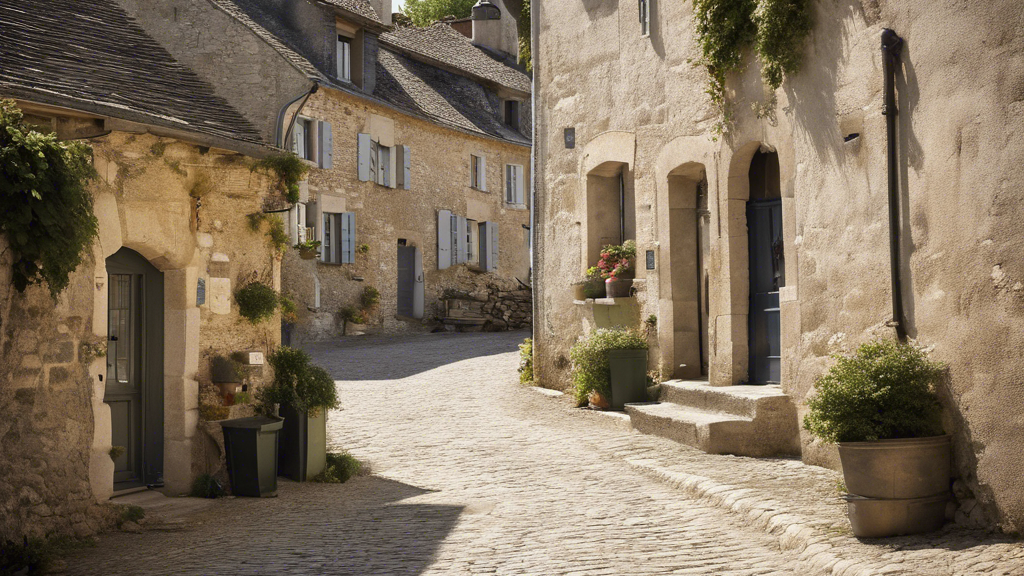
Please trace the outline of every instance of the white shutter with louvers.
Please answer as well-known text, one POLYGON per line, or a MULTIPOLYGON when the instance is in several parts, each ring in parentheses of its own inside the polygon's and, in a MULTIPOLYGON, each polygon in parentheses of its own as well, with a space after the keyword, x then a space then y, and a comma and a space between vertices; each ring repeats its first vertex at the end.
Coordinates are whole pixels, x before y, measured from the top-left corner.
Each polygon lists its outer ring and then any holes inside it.
POLYGON ((439 270, 447 269, 451 263, 451 212, 447 210, 438 210, 438 228, 437 232, 438 246, 438 254, 437 261, 439 270))
POLYGON ((410 148, 407 146, 403 145, 398 147, 400 156, 399 161, 399 176, 400 180, 399 184, 404 190, 409 190, 411 186, 411 163, 410 148))
POLYGON ((307 241, 306 232, 306 219, 307 217, 305 204, 300 203, 296 205, 296 229, 297 243, 307 241))
POLYGON ((480 185, 479 189, 482 191, 487 191, 486 176, 486 157, 480 156, 480 175, 479 177, 480 181, 480 185))
POLYGON ((455 237, 457 241, 457 259, 456 263, 461 264, 468 262, 467 229, 467 218, 462 216, 456 216, 456 224, 455 237))
POLYGON ((358 136, 358 179, 361 181, 371 181, 371 140, 369 134, 360 133, 358 136))
POLYGON ((346 212, 341 215, 341 230, 340 239, 341 243, 340 256, 340 263, 345 264, 349 264, 354 263, 356 230, 355 223, 355 212, 346 212))
POLYGON ((330 170, 333 166, 333 144, 332 125, 328 122, 320 121, 318 129, 318 141, 319 167, 330 170))
POLYGON ((524 188, 525 184, 524 173, 524 168, 521 166, 515 166, 516 177, 515 198, 516 198, 515 203, 521 205, 525 205, 525 199, 524 188))
POLYGON ((292 244, 298 244, 300 241, 299 210, 300 204, 296 204, 289 209, 287 222, 289 239, 292 244))
POLYGON ((489 244, 490 256, 488 260, 489 268, 486 270, 491 271, 497 270, 499 261, 499 250, 498 227, 497 223, 493 222, 488 222, 489 228, 489 244))

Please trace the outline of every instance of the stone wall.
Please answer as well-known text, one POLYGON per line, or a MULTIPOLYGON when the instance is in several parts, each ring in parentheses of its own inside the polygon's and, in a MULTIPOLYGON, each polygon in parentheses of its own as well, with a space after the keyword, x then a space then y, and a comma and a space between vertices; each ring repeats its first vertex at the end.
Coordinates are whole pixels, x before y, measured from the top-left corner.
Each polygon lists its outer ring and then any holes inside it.
MULTIPOLYGON (((699 57, 691 3, 657 3, 650 36, 641 36, 635 4, 548 2, 533 5, 540 36, 534 47, 539 118, 535 154, 542 183, 538 186, 535 375, 545 387, 568 388, 567 351, 580 332, 582 309, 573 309, 568 285, 587 268, 588 176, 621 169, 631 185, 639 252, 654 251, 657 268, 637 270, 648 289, 640 301, 641 317, 657 314, 661 356, 651 361, 673 366, 698 342, 692 274, 670 275, 674 262, 693 267, 692 235, 674 234, 672 210, 691 210, 695 183, 707 178, 710 218, 710 384, 727 386, 747 380, 748 248, 745 210, 750 162, 759 149, 778 153, 786 275, 781 298, 782 387, 801 408, 837 343, 849 348, 878 335, 892 337, 886 163, 886 132, 882 104, 881 30, 892 27, 906 40, 897 77, 903 292, 907 332, 950 366, 949 380, 942 388, 959 476, 985 510, 989 522, 1013 531, 1024 527, 1024 493, 1016 464, 1024 439, 1016 409, 1023 385, 1024 267, 1018 190, 1024 182, 1024 62, 1004 55, 1024 51, 1018 2, 975 3, 848 0, 836 3, 812 2, 814 23, 800 72, 789 76, 775 95, 766 94, 757 62, 748 55, 744 70, 728 77, 727 94, 733 115, 728 136, 714 133, 719 116, 705 92, 706 73, 689 62, 699 57), (565 147, 563 129, 575 128, 576 147, 565 147), (771 96, 778 100, 769 115, 757 111, 771 96)), ((838 467, 834 450, 803 434, 804 461, 838 467)))
POLYGON ((444 310, 441 322, 450 329, 461 331, 492 331, 515 330, 529 328, 532 324, 532 291, 527 288, 510 289, 489 284, 472 292, 450 291, 443 294, 444 310))

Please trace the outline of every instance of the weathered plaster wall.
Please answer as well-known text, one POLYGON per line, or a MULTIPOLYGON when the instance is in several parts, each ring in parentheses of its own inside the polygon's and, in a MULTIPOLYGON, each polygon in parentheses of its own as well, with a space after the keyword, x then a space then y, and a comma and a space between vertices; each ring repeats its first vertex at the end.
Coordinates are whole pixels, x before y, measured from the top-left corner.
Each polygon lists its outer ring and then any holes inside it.
POLYGON ((207 372, 205 359, 208 353, 255 349, 265 352, 279 343, 278 317, 255 327, 240 319, 231 293, 253 274, 279 285, 279 266, 263 235, 249 231, 244 215, 260 210, 270 186, 265 177, 250 171, 248 160, 242 156, 144 134, 115 133, 92 140, 94 161, 99 177, 93 184, 94 211, 99 222, 99 236, 87 261, 74 273, 69 289, 54 303, 44 288, 30 288, 23 296, 10 289, 10 256, 0 262, 0 286, 4 286, 0 307, 0 407, 7 415, 0 428, 0 539, 72 533, 83 537, 98 531, 105 516, 96 504, 111 496, 113 480, 109 407, 104 403, 106 359, 89 357, 82 345, 97 344, 101 350, 107 334, 107 279, 105 259, 123 246, 139 252, 164 273, 164 490, 175 495, 186 491, 204 463, 192 462, 198 415, 198 384, 207 372), (197 279, 206 279, 207 304, 196 306, 197 279), (204 174, 206 183, 200 204, 190 195, 204 174), (215 278, 224 278, 221 294, 213 287, 215 278), (224 307, 219 310, 212 304, 220 298, 224 307))
MULTIPOLYGON (((698 57, 690 3, 654 3, 651 38, 641 38, 634 4, 544 2, 539 7, 540 43, 533 48, 538 66, 538 171, 541 175, 536 329, 536 376, 546 387, 568 387, 568 348, 579 333, 581 310, 572 308, 568 284, 587 264, 579 251, 563 249, 585 243, 586 169, 621 155, 602 143, 611 130, 635 136, 633 171, 639 249, 656 251, 658 269, 646 275, 641 314, 658 313, 662 341, 676 312, 668 266, 671 252, 669 174, 691 162, 707 172, 711 229, 711 384, 730 385, 747 378, 747 168, 761 142, 779 153, 787 284, 782 290, 782 385, 801 407, 815 380, 827 367, 829 351, 837 341, 850 347, 875 335, 891 335, 886 179, 880 36, 883 27, 893 28, 907 40, 898 82, 904 291, 909 333, 950 366, 950 378, 942 390, 954 434, 957 470, 995 524, 1018 531, 1024 524, 1024 491, 1017 480, 1016 462, 1024 437, 1024 423, 1017 408, 1024 386, 1024 360, 1018 352, 1024 342, 1024 241, 1019 222, 1023 157, 1024 62, 1011 56, 1024 50, 1020 5, 1011 1, 979 4, 847 1, 814 3, 815 21, 801 72, 787 79, 778 93, 774 117, 758 118, 751 106, 766 99, 757 64, 750 57, 745 71, 729 79, 728 90, 736 120, 728 137, 712 139, 716 114, 704 93, 705 73, 687 62, 698 57), (565 149, 562 129, 575 127, 577 148, 565 149)), ((804 436, 804 455, 807 462, 837 466, 833 451, 804 436)), ((671 346, 662 346, 662 361, 671 360, 671 346)))
POLYGON ((301 113, 307 117, 331 122, 334 142, 333 169, 312 168, 308 177, 310 202, 333 205, 335 210, 356 212, 356 244, 368 244, 369 252, 355 255, 355 264, 339 265, 300 260, 293 249, 284 258, 285 292, 295 295, 300 311, 295 336, 299 341, 337 336, 342 327, 336 316, 341 307, 358 305, 358 298, 366 285, 380 290, 380 305, 370 318, 373 331, 392 332, 421 328, 421 323, 397 318, 397 243, 400 238, 421 249, 425 289, 425 320, 430 321, 442 317, 443 307, 441 296, 446 289, 471 292, 493 283, 505 291, 518 288, 517 278, 528 284, 530 271, 528 241, 529 209, 505 204, 505 164, 523 164, 525 181, 529 182, 529 148, 471 136, 395 112, 383 106, 325 88, 311 98, 301 113), (437 270, 437 211, 444 209, 480 222, 491 221, 499 224, 499 266, 495 272, 482 272, 461 264, 444 270, 437 270), (357 133, 379 134, 384 145, 407 145, 412 153, 411 189, 391 188, 357 180, 357 133), (483 154, 487 160, 487 192, 470 188, 470 154, 483 154), (319 277, 321 288, 321 308, 314 311, 314 277, 319 277))

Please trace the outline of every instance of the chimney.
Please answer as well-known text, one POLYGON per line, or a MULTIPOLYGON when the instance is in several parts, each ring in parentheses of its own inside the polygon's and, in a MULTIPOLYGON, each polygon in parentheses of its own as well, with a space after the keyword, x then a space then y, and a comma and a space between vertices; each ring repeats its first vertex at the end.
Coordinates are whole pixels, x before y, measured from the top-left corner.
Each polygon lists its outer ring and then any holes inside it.
POLYGON ((388 26, 392 25, 392 0, 367 0, 376 13, 381 22, 388 26))
POLYGON ((491 0, 480 0, 472 9, 472 43, 477 46, 510 55, 518 53, 518 47, 512 48, 515 41, 515 21, 497 4, 491 0), (512 34, 512 45, 509 40, 509 29, 510 25, 512 34))

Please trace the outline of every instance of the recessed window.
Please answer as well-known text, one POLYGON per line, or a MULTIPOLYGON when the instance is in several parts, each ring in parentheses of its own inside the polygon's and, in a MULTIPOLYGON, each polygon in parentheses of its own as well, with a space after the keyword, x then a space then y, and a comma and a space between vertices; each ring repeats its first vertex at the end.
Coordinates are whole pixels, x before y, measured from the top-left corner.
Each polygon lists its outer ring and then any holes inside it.
POLYGON ((505 124, 514 130, 518 131, 520 128, 520 101, 508 100, 505 103, 505 109, 504 113, 505 117, 505 124))
POLYGON ((355 244, 355 212, 333 213, 324 212, 323 217, 323 238, 321 246, 321 260, 326 263, 343 264, 349 264, 354 262, 355 244))
POLYGON ((639 19, 641 26, 641 32, 642 36, 648 36, 650 33, 650 5, 653 0, 638 0, 639 12, 639 19))
POLYGON ((337 43, 337 77, 342 81, 350 82, 352 78, 352 39, 345 36, 339 35, 337 43))
POLYGON ((310 160, 314 159, 313 152, 312 139, 314 135, 313 124, 312 120, 304 118, 298 118, 293 125, 292 142, 292 151, 299 157, 303 159, 310 160))
POLYGON ((506 204, 522 205, 525 203, 524 184, 524 169, 522 165, 506 165, 506 204))
POLYGON ((486 191, 486 160, 484 156, 471 155, 471 187, 482 191, 486 191))

